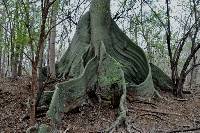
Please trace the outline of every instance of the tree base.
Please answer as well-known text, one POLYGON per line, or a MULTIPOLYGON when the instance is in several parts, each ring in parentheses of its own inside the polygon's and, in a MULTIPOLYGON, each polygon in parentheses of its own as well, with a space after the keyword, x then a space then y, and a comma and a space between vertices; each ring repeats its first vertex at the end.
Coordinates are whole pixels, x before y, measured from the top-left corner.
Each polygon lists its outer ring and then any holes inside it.
MULTIPOLYGON (((103 10, 109 8, 109 0, 92 0, 90 11, 83 16, 78 25, 77 30, 70 46, 58 64, 58 75, 63 78, 68 77, 73 77, 71 80, 58 83, 55 88, 47 115, 51 118, 54 128, 61 122, 62 114, 71 110, 79 106, 84 103, 88 96, 88 92, 93 92, 94 96, 111 101, 112 104, 119 107, 119 115, 115 122, 105 131, 108 132, 113 131, 116 127, 125 122, 127 109, 126 104, 126 99, 127 95, 133 98, 139 98, 144 100, 148 100, 152 98, 156 91, 154 87, 155 82, 159 84, 159 87, 163 86, 167 84, 164 79, 161 83, 157 72, 158 70, 162 76, 162 71, 155 67, 153 67, 157 76, 153 76, 154 82, 153 82, 151 69, 144 52, 140 47, 136 45, 123 33, 112 19, 111 20, 110 12, 98 9, 103 6, 103 10)), ((89 97, 94 97, 90 95, 89 97)))

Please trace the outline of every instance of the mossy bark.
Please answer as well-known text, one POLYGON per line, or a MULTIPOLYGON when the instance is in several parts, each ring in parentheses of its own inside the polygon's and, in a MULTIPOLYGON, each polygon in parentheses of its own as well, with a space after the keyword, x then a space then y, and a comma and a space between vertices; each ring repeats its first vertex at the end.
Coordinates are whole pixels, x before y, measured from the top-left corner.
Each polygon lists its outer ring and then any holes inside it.
POLYGON ((92 0, 91 4, 90 11, 81 18, 78 24, 72 43, 58 64, 58 73, 62 78, 69 77, 74 77, 67 81, 58 83, 55 88, 56 88, 52 98, 48 114, 55 124, 59 123, 63 112, 67 112, 72 109, 82 104, 87 98, 87 93, 92 87, 96 94, 101 98, 110 100, 114 104, 118 103, 119 109, 119 116, 113 124, 105 131, 111 131, 118 125, 125 120, 126 114, 126 97, 139 98, 144 100, 149 99, 155 94, 155 90, 151 72, 151 68, 143 51, 140 47, 136 45, 124 34, 113 20, 112 20, 110 12, 110 0, 92 0))

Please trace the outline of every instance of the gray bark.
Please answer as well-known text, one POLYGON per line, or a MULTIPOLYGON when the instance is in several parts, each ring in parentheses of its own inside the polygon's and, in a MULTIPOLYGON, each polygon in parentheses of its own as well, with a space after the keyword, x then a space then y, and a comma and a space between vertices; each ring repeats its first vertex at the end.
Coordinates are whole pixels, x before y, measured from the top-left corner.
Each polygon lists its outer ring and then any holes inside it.
POLYGON ((22 46, 20 50, 19 60, 18 67, 18 76, 22 76, 22 66, 23 68, 22 64, 23 60, 23 55, 24 47, 22 46))
POLYGON ((57 10, 56 3, 54 3, 54 4, 51 11, 51 18, 50 27, 53 27, 50 33, 49 46, 48 53, 49 73, 51 78, 55 78, 56 74, 55 67, 55 51, 56 35, 56 22, 57 10))
MULTIPOLYGON (((119 115, 114 123, 106 131, 110 132, 111 131, 122 122, 124 122, 126 115, 126 93, 130 98, 137 99, 148 100, 152 98, 153 95, 157 93, 154 87, 151 69, 144 52, 141 48, 132 42, 120 29, 112 19, 110 13, 110 0, 92 0, 91 4, 90 11, 83 16, 78 23, 77 30, 71 44, 66 52, 58 63, 58 74, 64 78, 71 76, 70 80, 61 82, 55 85, 55 89, 47 115, 52 119, 54 124, 60 124, 62 113, 67 112, 76 107, 81 105, 88 97, 88 92, 94 91, 97 97, 111 101, 118 102, 119 110, 119 115)), ((160 72, 161 70, 155 67, 155 74, 156 71, 160 72)), ((158 77, 154 77, 155 81, 159 78, 158 77)), ((164 82, 163 87, 168 82, 164 82)))
POLYGON ((3 56, 2 51, 2 47, 0 45, 0 77, 2 73, 2 54, 3 56))

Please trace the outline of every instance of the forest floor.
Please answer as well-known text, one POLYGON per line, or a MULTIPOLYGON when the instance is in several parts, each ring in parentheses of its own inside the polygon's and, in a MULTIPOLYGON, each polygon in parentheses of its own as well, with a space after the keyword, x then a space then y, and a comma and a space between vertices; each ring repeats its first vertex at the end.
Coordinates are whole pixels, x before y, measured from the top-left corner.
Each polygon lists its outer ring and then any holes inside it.
MULTIPOLYGON (((165 98, 165 100, 152 100, 148 102, 142 102, 136 101, 132 103, 128 103, 127 128, 122 127, 117 129, 115 132, 151 133, 157 133, 178 132, 189 129, 195 129, 189 133, 200 133, 200 85, 199 87, 198 85, 192 88, 192 94, 186 95, 185 99, 178 99, 171 94, 164 92, 160 92, 161 96, 165 98), (198 130, 195 128, 199 128, 198 130)), ((18 81, 13 81, 9 79, 0 79, 0 133, 21 133, 26 131, 29 126, 28 111, 27 105, 28 99, 30 92, 30 78, 25 77, 17 80, 18 81)), ((101 132, 111 124, 115 119, 117 115, 117 109, 113 109, 107 105, 97 104, 92 106, 90 105, 85 105, 76 110, 76 112, 70 112, 64 115, 64 119, 62 121, 61 132, 64 133, 79 133, 77 132, 84 133, 101 132)), ((40 122, 44 119, 40 117, 41 118, 36 119, 40 122)))

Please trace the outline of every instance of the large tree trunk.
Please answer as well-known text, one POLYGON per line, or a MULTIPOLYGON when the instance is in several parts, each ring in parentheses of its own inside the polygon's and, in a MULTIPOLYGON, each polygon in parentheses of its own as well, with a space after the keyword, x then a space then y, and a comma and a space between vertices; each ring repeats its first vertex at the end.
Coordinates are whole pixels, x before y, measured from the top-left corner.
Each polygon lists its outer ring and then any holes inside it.
MULTIPOLYGON (((55 87, 55 91, 53 95, 48 113, 48 116, 52 119, 54 124, 58 124, 60 122, 62 113, 67 112, 83 103, 88 97, 91 91, 95 93, 92 93, 99 98, 105 99, 113 104, 113 106, 118 105, 120 111, 119 116, 113 124, 105 131, 111 131, 118 125, 125 120, 126 114, 126 95, 127 93, 130 100, 134 99, 149 100, 154 95, 156 91, 154 87, 151 71, 151 68, 142 49, 131 41, 119 28, 116 23, 112 20, 110 12, 110 0, 92 0, 91 4, 90 11, 83 16, 80 20, 75 34, 71 44, 66 52, 63 56, 58 64, 58 70, 57 72, 61 78, 71 77, 72 79, 58 83, 55 87)), ((162 87, 168 84, 168 80, 165 83, 165 79, 169 79, 167 76, 160 82, 157 81, 159 77, 154 75, 154 81, 161 85, 157 87, 162 87)), ((163 75, 163 74, 159 68, 155 67, 153 73, 163 75)), ((171 89, 170 85, 167 89, 171 89)))

